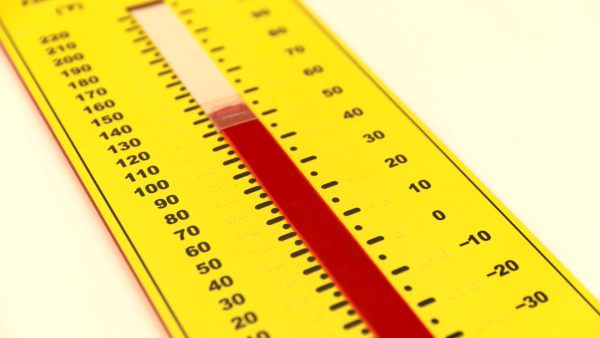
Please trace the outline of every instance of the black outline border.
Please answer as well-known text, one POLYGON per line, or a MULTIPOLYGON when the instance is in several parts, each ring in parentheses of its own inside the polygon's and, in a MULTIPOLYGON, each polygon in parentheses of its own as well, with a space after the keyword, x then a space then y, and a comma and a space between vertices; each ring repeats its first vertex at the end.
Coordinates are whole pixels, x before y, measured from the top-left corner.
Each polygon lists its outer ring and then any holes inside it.
MULTIPOLYGON (((388 91, 384 88, 379 83, 348 50, 313 14, 304 4, 297 0, 291 0, 340 51, 388 98, 409 121, 443 154, 448 160, 513 227, 546 261, 571 287, 599 316, 600 310, 596 309, 593 305, 552 262, 517 226, 481 189, 462 169, 431 137, 402 107, 388 91)), ((184 336, 188 336, 182 325, 155 280, 141 256, 103 192, 57 114, 45 93, 41 87, 17 46, 1 18, 0 19, 0 26, 6 35, 30 76, 36 85, 70 143, 97 189, 142 265, 156 289, 184 336)))
MULTIPOLYGON (((70 136, 42 88, 24 58, 1 18, 0 19, 0 26, 26 69, 45 101, 77 155, 104 201, 111 212, 115 220, 118 224, 134 252, 161 298, 181 331, 185 337, 189 337, 175 313, 163 293, 130 237, 112 207, 89 168, 70 136)), ((65 154, 69 162, 72 161, 66 153, 65 154)), ((78 170, 74 170, 76 175, 79 176, 78 170)), ((90 195, 90 199, 94 205, 95 203, 90 195)), ((50 128, 53 134, 56 132, 50 128)), ((41 107, 38 106, 40 111, 41 113, 41 107)), ((82 184, 86 190, 85 184, 82 184)), ((110 233, 110 227, 107 226, 110 233)))
POLYGON ((397 101, 385 88, 381 86, 378 80, 368 72, 365 68, 333 34, 316 17, 305 5, 298 0, 291 0, 319 29, 345 56, 374 84, 400 111, 450 162, 482 195, 513 227, 548 263, 573 289, 600 317, 600 310, 596 308, 554 264, 516 225, 491 199, 481 189, 462 169, 433 139, 402 107, 397 101))

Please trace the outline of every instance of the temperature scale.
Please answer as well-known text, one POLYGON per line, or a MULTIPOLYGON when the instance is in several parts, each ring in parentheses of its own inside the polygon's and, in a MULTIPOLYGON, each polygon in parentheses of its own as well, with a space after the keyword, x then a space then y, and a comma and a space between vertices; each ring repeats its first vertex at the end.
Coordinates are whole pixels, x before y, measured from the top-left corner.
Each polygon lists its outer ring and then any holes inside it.
POLYGON ((0 4, 0 40, 169 333, 175 337, 239 337, 243 338, 298 337, 600 337, 599 303, 411 112, 298 0, 185 0, 158 2, 131 0, 13 0, 0 4))

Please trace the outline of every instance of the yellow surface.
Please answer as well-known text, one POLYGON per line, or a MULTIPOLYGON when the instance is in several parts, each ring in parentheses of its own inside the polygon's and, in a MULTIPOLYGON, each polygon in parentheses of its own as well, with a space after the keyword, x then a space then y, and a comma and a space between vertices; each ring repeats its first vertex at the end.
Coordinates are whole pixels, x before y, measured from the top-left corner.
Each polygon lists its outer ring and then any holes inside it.
MULTIPOLYGON (((200 1, 183 0, 170 3, 206 50, 221 46, 226 48, 210 55, 266 126, 277 136, 294 130, 298 135, 279 141, 338 215, 353 207, 361 207, 362 213, 342 220, 435 336, 444 337, 458 331, 472 337, 600 337, 599 303, 564 268, 426 128, 299 3, 289 0, 242 1, 238 0, 200 1), (509 260, 519 267, 505 275, 487 275, 509 260), (491 240, 459 246, 483 229, 491 236, 491 240), (386 159, 402 154, 408 161, 390 168, 386 159), (408 186, 426 179, 432 187, 418 192, 408 186), (344 119, 344 112, 359 106, 364 114, 344 119), (433 296, 437 302, 420 309, 416 303, 433 296), (329 97, 322 91, 338 86, 344 91, 329 97), (334 179, 340 185, 323 191, 319 186, 334 179), (411 270, 395 276, 390 271, 407 264, 411 270), (304 69, 319 65, 324 70, 307 76, 304 69), (315 154, 319 160, 300 165, 300 159, 315 154), (535 293, 547 301, 530 308, 535 293), (386 137, 367 142, 373 132, 381 131, 386 137), (369 246, 367 240, 380 235, 386 240, 369 246), (432 212, 440 209, 447 218, 437 221, 432 212), (244 89, 257 86, 259 90, 245 94, 244 89), (263 116, 261 112, 275 108, 279 111, 263 116), (240 70, 230 72, 226 69, 241 65, 240 70)), ((358 318, 347 313, 349 306, 332 312, 329 306, 343 299, 334 295, 334 288, 319 294, 314 289, 326 283, 318 274, 303 275, 308 255, 292 259, 289 254, 299 248, 292 240, 278 241, 278 237, 290 231, 264 223, 273 216, 268 208, 256 211, 260 192, 245 195, 249 178, 231 179, 241 171, 236 164, 223 166, 229 149, 214 152, 219 136, 202 137, 212 131, 208 122, 199 123, 199 110, 183 111, 195 104, 175 97, 185 93, 170 75, 157 75, 167 69, 153 51, 141 52, 152 46, 128 14, 126 7, 140 3, 135 1, 46 1, 3 1, 0 5, 1 41, 78 174, 171 334, 177 337, 327 337, 362 336, 363 325, 344 331, 343 325, 358 318), (166 189, 141 197, 134 191, 162 180, 169 182, 166 189), (196 265, 218 258, 223 267, 199 275, 196 265), (211 281, 230 275, 234 285, 210 291, 211 281), (167 215, 185 209, 190 217, 173 224, 166 223, 167 215), (151 157, 124 167, 116 162, 144 152, 151 157), (154 201, 175 194, 179 203, 158 209, 154 201), (174 232, 196 224, 201 234, 181 238, 174 232), (99 135, 127 125, 132 132, 105 139, 99 135), (141 145, 115 152, 108 147, 125 148, 118 143, 136 138, 141 145), (228 308, 225 299, 241 293, 245 303, 228 308), (198 242, 208 242, 211 250, 191 257, 198 242), (68 84, 95 76, 99 82, 73 88, 68 84), (135 173, 155 165, 161 172, 145 178, 135 173), (235 329, 235 318, 250 313, 243 328, 235 329), (112 121, 104 117, 117 112, 124 118, 112 121), (64 76, 74 67, 85 71, 64 76), (135 182, 125 176, 133 173, 135 182)))

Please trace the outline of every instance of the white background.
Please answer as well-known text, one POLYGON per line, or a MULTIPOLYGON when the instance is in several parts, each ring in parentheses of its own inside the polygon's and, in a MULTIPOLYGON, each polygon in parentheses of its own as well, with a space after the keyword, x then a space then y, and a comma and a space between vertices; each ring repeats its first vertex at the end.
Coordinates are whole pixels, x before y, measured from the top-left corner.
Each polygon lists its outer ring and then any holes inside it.
MULTIPOLYGON (((600 2, 593 0, 516 0, 494 1, 470 0, 380 0, 358 1, 308 0, 309 4, 336 33, 380 76, 595 295, 600 298, 600 211, 600 161, 598 157, 600 142, 600 2)), ((36 109, 4 56, 0 56, 0 337, 162 337, 166 334, 36 109)))

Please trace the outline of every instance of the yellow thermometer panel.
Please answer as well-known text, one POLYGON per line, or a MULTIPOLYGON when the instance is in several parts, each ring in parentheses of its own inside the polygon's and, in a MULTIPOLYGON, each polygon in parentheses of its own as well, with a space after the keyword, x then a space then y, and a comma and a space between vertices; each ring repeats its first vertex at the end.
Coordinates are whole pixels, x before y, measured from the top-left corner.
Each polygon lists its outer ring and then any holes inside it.
POLYGON ((174 337, 292 338, 297 337, 600 337, 600 304, 481 183, 299 0, 186 0, 155 2, 132 0, 7 0, 0 3, 0 39, 7 53, 169 333, 174 337))

